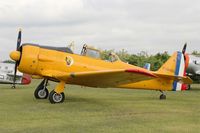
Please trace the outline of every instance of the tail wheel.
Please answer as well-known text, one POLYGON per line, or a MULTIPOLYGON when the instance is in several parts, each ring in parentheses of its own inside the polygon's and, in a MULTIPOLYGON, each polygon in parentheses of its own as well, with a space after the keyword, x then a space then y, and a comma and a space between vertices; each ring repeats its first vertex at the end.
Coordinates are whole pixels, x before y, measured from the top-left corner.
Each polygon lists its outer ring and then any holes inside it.
POLYGON ((36 89, 34 93, 35 98, 38 99, 46 99, 48 97, 49 93, 47 88, 44 89, 43 87, 40 87, 36 89))
POLYGON ((160 100, 165 100, 166 99, 166 95, 165 94, 161 94, 160 96, 160 100))
POLYGON ((50 103, 55 104, 56 103, 60 103, 64 102, 65 98, 65 96, 63 92, 59 94, 60 93, 56 93, 54 90, 50 92, 49 99, 50 103))

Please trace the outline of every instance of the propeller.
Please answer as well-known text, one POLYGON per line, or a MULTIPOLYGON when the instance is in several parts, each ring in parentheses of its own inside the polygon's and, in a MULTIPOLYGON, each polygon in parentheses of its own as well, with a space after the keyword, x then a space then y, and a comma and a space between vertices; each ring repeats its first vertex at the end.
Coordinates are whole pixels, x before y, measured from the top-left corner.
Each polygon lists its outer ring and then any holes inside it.
POLYGON ((182 53, 185 54, 187 46, 187 43, 185 43, 183 49, 182 48, 182 53))
POLYGON ((184 57, 184 61, 186 61, 186 54, 185 54, 187 46, 187 43, 185 43, 182 50, 182 53, 184 57))
MULTIPOLYGON (((19 51, 20 46, 21 42, 21 38, 22 34, 21 29, 19 29, 17 41, 17 44, 16 51, 19 51)), ((17 71, 18 61, 15 61, 15 65, 14 72, 13 84, 12 88, 15 88, 16 76, 17 71)))

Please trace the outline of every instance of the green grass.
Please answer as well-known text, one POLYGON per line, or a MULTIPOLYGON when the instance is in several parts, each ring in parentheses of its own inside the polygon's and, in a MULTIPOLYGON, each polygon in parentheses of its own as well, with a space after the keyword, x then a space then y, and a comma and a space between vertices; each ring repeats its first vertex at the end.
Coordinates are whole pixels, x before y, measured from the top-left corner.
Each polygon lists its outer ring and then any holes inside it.
MULTIPOLYGON (((160 133, 177 133, 179 132, 184 133, 193 132, 195 133, 200 132, 200 85, 195 85, 191 91, 175 92, 167 92, 167 100, 158 100, 160 93, 157 91, 131 90, 125 89, 116 89, 112 88, 106 89, 81 87, 77 86, 66 86, 65 92, 66 98, 65 102, 62 104, 50 104, 48 100, 36 100, 33 96, 34 89, 37 87, 38 81, 34 81, 30 86, 20 86, 16 89, 11 89, 9 85, 0 85, 0 132, 4 133, 8 132, 13 133, 17 132, 22 133, 22 132, 35 133, 45 132, 49 133, 54 132, 59 133, 63 132, 76 133, 86 133, 91 132, 100 133, 104 132, 109 133, 125 133, 129 132, 131 133, 135 132, 144 133, 144 132, 153 133, 159 132, 160 133)), ((56 85, 51 83, 50 91, 56 85)))

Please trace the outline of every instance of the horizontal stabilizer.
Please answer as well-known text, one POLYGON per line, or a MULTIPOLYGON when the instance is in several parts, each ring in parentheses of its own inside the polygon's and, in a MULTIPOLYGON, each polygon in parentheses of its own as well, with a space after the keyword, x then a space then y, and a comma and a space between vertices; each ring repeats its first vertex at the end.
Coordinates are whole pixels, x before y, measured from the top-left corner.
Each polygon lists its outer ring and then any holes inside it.
MULTIPOLYGON (((14 77, 14 74, 7 74, 8 76, 13 77, 14 77)), ((16 75, 16 77, 22 77, 22 75, 16 75)))
POLYGON ((179 82, 187 84, 191 84, 193 82, 189 77, 185 76, 169 75, 167 74, 153 73, 156 75, 161 78, 165 78, 173 80, 179 82))

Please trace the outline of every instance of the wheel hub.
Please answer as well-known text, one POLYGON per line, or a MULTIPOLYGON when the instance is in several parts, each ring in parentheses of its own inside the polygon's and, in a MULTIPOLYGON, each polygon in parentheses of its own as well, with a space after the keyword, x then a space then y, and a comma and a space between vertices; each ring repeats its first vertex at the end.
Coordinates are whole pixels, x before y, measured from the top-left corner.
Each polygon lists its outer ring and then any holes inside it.
POLYGON ((57 103, 61 102, 63 97, 62 96, 61 94, 54 93, 53 96, 53 100, 57 103))
POLYGON ((38 92, 38 96, 41 98, 45 98, 45 97, 47 94, 45 90, 39 90, 38 92))

